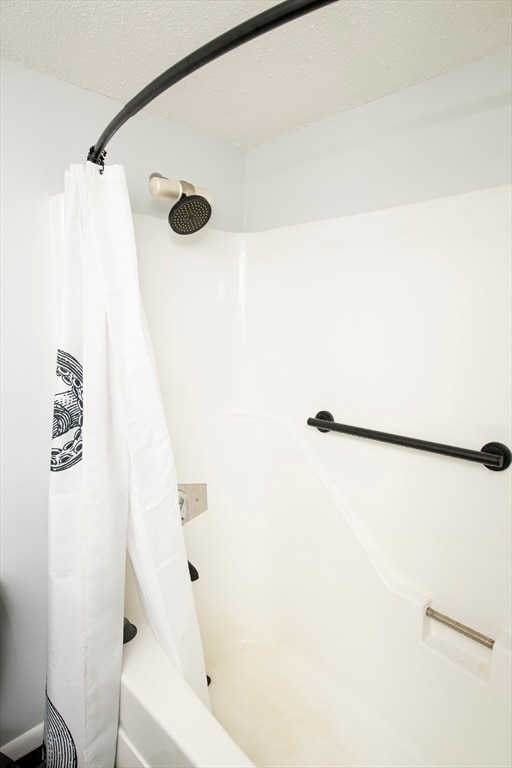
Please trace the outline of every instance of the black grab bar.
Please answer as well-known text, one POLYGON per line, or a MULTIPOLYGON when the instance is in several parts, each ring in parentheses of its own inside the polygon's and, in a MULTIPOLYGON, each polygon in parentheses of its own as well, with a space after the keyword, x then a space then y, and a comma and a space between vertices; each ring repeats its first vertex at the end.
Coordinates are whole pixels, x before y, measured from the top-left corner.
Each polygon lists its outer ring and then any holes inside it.
POLYGON ((327 411, 319 411, 314 418, 308 418, 307 422, 309 426, 315 427, 321 432, 334 431, 384 442, 475 462, 482 463, 487 468, 494 471, 503 471, 511 465, 512 455, 508 447, 498 442, 487 443, 480 451, 471 450, 449 445, 358 427, 335 422, 331 413, 327 411))

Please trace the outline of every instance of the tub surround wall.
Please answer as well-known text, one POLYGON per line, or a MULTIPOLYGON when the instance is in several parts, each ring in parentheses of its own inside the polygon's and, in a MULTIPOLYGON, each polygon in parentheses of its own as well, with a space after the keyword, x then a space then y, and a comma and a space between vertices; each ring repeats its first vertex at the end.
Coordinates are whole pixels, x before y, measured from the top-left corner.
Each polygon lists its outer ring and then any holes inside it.
MULTIPOLYGON (((335 490, 355 531, 384 581, 394 580, 432 598, 437 609, 493 637, 511 625, 510 520, 510 470, 498 474, 474 463, 333 433, 323 434, 305 424, 320 409, 330 409, 339 421, 479 450, 492 439, 511 446, 511 342, 510 185, 368 214, 241 236, 210 231, 194 246, 173 242, 165 223, 136 215, 141 284, 176 454, 179 459, 202 422, 227 412, 282 420, 298 433, 335 490)), ((266 480, 255 472, 251 490, 256 495, 266 480)), ((206 482, 202 477, 180 477, 180 482, 206 482)), ((227 462, 237 447, 225 445, 227 462)))
MULTIPOLYGON (((169 423, 183 439, 194 433, 200 424, 216 413, 230 410, 238 399, 240 390, 242 332, 240 322, 240 282, 239 259, 241 235, 206 229, 188 237, 178 237, 172 233, 166 221, 135 214, 134 219, 139 265, 140 282, 146 317, 149 325, 166 415, 169 423), (169 357, 169 350, 176 345, 176 356, 169 357)), ((180 454, 182 440, 178 440, 174 447, 175 453, 180 454)))
POLYGON ((209 671, 221 681, 213 709, 257 765, 277 765, 267 746, 280 737, 272 721, 251 729, 221 697, 226 680, 244 680, 248 690, 264 690, 250 669, 267 669, 265 659, 295 657, 296 669, 316 669, 315 695, 343 720, 340 743, 352 744, 367 766, 505 766, 509 763, 508 724, 511 713, 510 470, 496 474, 477 464, 338 434, 322 434, 306 425, 307 417, 326 407, 341 421, 477 449, 492 439, 511 445, 511 186, 501 187, 365 214, 241 236, 208 231, 194 249, 172 243, 165 223, 136 216, 141 282, 181 483, 207 482, 210 509, 185 527, 189 557, 201 574, 195 587, 209 671), (434 623, 424 615, 427 604, 496 639, 492 652, 434 623), (361 723, 372 717, 382 737, 369 749, 361 723))
POLYGON ((177 467, 183 476, 199 472, 209 480, 210 510, 185 527, 188 551, 202 575, 194 587, 203 632, 207 668, 214 681, 210 689, 213 711, 235 739, 257 765, 413 767, 508 766, 510 758, 508 739, 510 710, 510 633, 500 631, 484 681, 474 671, 486 663, 472 647, 467 647, 456 637, 442 637, 442 653, 430 643, 430 628, 423 617, 428 598, 389 579, 384 583, 354 528, 344 502, 300 432, 282 420, 239 415, 211 419, 190 442, 177 467))
POLYGON ((245 335, 247 411, 281 417, 298 428, 371 541, 378 558, 403 583, 432 596, 439 610, 491 635, 511 625, 511 563, 510 470, 498 474, 473 463, 339 434, 324 434, 304 425, 307 418, 326 408, 341 422, 479 450, 492 439, 511 446, 511 307, 511 265, 510 186, 339 219, 246 236, 245 269, 247 281, 245 335))

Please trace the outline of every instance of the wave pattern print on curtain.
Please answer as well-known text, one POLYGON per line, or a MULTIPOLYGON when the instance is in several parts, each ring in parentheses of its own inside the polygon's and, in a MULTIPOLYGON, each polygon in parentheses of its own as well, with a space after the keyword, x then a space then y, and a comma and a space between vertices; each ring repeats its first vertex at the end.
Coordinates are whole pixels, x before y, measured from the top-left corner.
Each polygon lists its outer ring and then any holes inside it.
POLYGON ((94 164, 72 166, 66 174, 65 191, 51 201, 57 296, 57 359, 49 508, 49 527, 47 711, 45 721, 46 768, 114 768, 122 654, 125 557, 127 541, 147 619, 170 658, 208 705, 203 658, 181 527, 174 460, 141 311, 133 225, 123 168, 109 166, 101 176, 94 164))

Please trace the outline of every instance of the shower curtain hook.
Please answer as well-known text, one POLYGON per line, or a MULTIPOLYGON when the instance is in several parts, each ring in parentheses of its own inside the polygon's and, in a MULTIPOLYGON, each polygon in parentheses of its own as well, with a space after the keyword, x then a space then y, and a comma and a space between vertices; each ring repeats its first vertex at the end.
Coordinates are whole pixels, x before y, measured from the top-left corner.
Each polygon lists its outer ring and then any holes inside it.
POLYGON ((104 173, 105 165, 105 158, 107 153, 106 149, 101 152, 96 160, 92 159, 94 155, 95 146, 94 145, 90 147, 88 155, 87 160, 92 162, 100 166, 99 172, 101 175, 104 173))

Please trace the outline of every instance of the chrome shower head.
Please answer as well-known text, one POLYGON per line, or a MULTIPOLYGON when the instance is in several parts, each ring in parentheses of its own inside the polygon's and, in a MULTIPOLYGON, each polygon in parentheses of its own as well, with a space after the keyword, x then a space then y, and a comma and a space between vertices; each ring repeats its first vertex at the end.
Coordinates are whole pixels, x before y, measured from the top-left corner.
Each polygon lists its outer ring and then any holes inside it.
POLYGON ((198 188, 185 181, 170 180, 154 172, 150 177, 150 190, 152 195, 178 199, 171 209, 168 215, 168 221, 172 230, 178 234, 183 235, 195 233, 204 227, 208 222, 211 216, 212 210, 210 202, 211 194, 208 189, 198 188))

